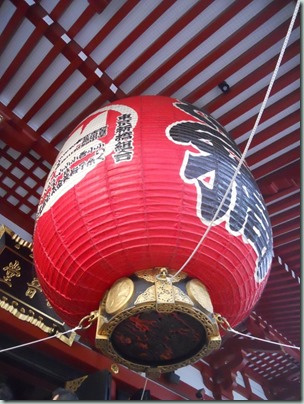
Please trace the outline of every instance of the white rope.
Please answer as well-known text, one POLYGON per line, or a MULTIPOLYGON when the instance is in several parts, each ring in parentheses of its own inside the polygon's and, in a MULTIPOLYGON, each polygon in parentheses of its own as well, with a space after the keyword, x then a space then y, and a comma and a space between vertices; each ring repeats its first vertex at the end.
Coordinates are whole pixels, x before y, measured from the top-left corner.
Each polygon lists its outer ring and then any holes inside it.
POLYGON ((140 400, 143 400, 144 394, 146 390, 147 383, 148 379, 146 377, 145 381, 142 394, 140 400))
POLYGON ((245 334, 242 333, 237 331, 230 327, 227 330, 235 333, 236 334, 246 337, 261 341, 265 342, 282 346, 291 348, 300 350, 300 347, 295 346, 293 345, 289 345, 278 342, 268 340, 253 336, 245 334))
POLYGON ((0 350, 0 353, 16 349, 30 345, 44 341, 66 334, 72 332, 76 331, 82 328, 79 325, 74 328, 73 329, 62 332, 59 332, 53 335, 37 340, 26 343, 20 345, 7 348, 0 350))
POLYGON ((217 210, 208 227, 195 248, 189 257, 173 277, 172 279, 178 275, 187 265, 193 257, 205 239, 209 232, 221 209, 228 195, 244 161, 249 148, 256 131, 267 102, 275 80, 283 57, 290 37, 297 14, 300 6, 301 0, 298 0, 284 41, 272 76, 262 104, 253 128, 251 133, 249 137, 245 148, 241 158, 234 174, 223 198, 217 210))

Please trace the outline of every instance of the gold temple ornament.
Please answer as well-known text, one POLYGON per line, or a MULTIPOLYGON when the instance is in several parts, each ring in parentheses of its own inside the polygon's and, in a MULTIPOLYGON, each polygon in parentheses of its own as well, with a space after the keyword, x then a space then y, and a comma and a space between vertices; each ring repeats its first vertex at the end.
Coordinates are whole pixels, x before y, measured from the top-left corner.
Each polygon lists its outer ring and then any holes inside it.
POLYGON ((42 289, 38 280, 35 276, 31 282, 27 282, 28 288, 26 291, 25 295, 31 298, 32 299, 35 295, 38 292, 36 291, 42 292, 42 289))
MULTIPOLYGON (((72 332, 68 337, 60 332, 66 331, 65 324, 57 315, 54 311, 43 293, 33 265, 33 244, 24 240, 5 225, 0 225, 0 253, 4 274, 0 281, 0 308, 10 313, 21 321, 25 321, 40 329, 47 334, 55 334, 56 338, 68 345, 71 346, 76 337, 76 333, 72 332)), ((0 273, 2 272, 0 267, 0 273)))
POLYGON ((15 260, 15 262, 10 262, 9 265, 2 268, 6 273, 1 280, 1 278, 0 277, 0 282, 6 283, 9 287, 12 287, 12 281, 11 283, 12 278, 21 276, 21 267, 19 261, 15 260))
POLYGON ((144 372, 153 377, 162 373, 172 371, 195 362, 204 356, 209 355, 212 351, 220 348, 221 338, 217 321, 213 311, 213 307, 207 290, 203 284, 197 280, 189 278, 187 274, 183 273, 178 277, 174 277, 174 271, 160 267, 137 272, 129 277, 124 277, 116 281, 101 300, 97 314, 97 322, 95 340, 96 348, 119 364, 123 365, 135 371, 144 372))

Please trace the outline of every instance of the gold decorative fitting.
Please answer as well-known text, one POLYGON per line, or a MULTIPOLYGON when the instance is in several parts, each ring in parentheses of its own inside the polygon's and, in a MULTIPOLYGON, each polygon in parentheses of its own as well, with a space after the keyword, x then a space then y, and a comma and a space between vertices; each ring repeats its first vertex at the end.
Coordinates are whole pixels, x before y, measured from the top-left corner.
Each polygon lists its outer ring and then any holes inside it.
POLYGON ((174 292, 173 287, 169 280, 168 271, 163 267, 160 271, 159 275, 156 276, 155 283, 156 305, 156 312, 173 312, 175 309, 175 303, 174 292))
MULTIPOLYGON (((165 270, 166 270, 168 274, 168 270, 166 268, 160 267, 156 267, 152 269, 150 269, 142 270, 135 273, 135 275, 139 278, 144 279, 148 282, 154 283, 156 278, 160 273, 160 271, 165 270)), ((170 280, 174 283, 184 279, 187 278, 187 273, 186 275, 183 271, 176 276, 171 276, 172 280, 170 280)))
POLYGON ((86 375, 79 378, 69 381, 68 380, 65 384, 65 388, 68 390, 73 391, 71 392, 76 392, 77 390, 88 377, 88 375, 86 375))
POLYGON ((108 314, 113 314, 124 308, 130 299, 133 294, 134 290, 134 285, 131 279, 125 277, 120 279, 116 282, 114 284, 109 291, 106 300, 105 309, 108 314))
POLYGON ((199 280, 195 279, 191 279, 186 285, 187 292, 191 299, 197 303, 210 312, 213 312, 213 306, 206 288, 199 280))
POLYGON ((11 262, 6 266, 1 269, 6 273, 1 280, 0 278, 0 282, 6 283, 9 287, 12 287, 12 281, 11 283, 12 278, 21 276, 21 267, 19 261, 15 260, 15 263, 11 262))
POLYGON ((231 327, 229 323, 226 318, 217 313, 215 313, 215 316, 216 320, 220 326, 223 330, 227 331, 231 330, 231 327))
POLYGON ((82 330, 85 330, 91 327, 93 323, 97 318, 97 311, 93 311, 90 313, 91 314, 86 316, 81 319, 78 325, 82 330))
POLYGON ((33 247, 32 243, 26 241, 16 234, 10 229, 4 225, 0 225, 0 253, 1 257, 0 278, 0 308, 10 313, 21 321, 25 321, 40 329, 47 334, 54 335, 60 340, 71 347, 76 335, 73 331, 68 337, 61 333, 67 330, 65 324, 57 315, 54 311, 43 293, 33 265, 33 247))
POLYGON ((111 366, 111 369, 112 373, 117 374, 119 373, 119 366, 115 363, 114 362, 111 366))
POLYGON ((221 342, 217 318, 214 316, 212 303, 206 287, 197 279, 191 279, 187 274, 182 273, 175 277, 173 271, 167 268, 158 267, 148 270, 140 271, 129 277, 124 277, 116 281, 106 293, 99 305, 95 342, 96 346, 100 351, 114 360, 133 370, 150 374, 157 374, 163 372, 169 372, 198 361, 202 357, 209 355, 214 350, 219 349, 221 342))

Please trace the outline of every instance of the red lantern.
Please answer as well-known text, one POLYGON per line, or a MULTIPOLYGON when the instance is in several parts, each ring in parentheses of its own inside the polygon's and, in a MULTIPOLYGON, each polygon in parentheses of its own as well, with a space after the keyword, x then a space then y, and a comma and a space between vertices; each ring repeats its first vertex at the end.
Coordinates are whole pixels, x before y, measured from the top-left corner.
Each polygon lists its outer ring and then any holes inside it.
MULTIPOLYGON (((47 180, 39 205, 34 235, 34 260, 41 285, 52 306, 68 325, 75 326, 85 316, 97 308, 106 291, 119 279, 150 268, 168 268, 174 272, 178 271, 192 253, 211 221, 226 191, 240 159, 240 152, 228 133, 210 116, 191 105, 172 98, 156 96, 140 96, 116 101, 96 111, 83 120, 71 134, 60 152, 47 180)), ((190 277, 198 279, 207 289, 215 311, 224 316, 233 327, 247 316, 259 299, 268 278, 272 255, 272 239, 270 223, 262 197, 247 166, 243 164, 220 212, 206 238, 183 271, 190 277)))

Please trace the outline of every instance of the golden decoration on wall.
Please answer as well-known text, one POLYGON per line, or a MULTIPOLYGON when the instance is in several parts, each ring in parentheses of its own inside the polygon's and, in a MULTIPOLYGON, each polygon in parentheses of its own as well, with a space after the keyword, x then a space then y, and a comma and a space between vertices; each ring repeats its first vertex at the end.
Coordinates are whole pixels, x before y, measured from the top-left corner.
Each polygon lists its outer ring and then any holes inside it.
POLYGON ((28 288, 25 294, 31 298, 32 299, 35 295, 37 291, 42 292, 42 289, 38 280, 35 276, 31 282, 27 282, 28 288))
POLYGON ((6 266, 2 268, 4 272, 6 272, 2 279, 0 277, 0 282, 6 283, 9 287, 12 287, 12 278, 21 276, 21 269, 19 261, 15 260, 14 262, 11 262, 6 266))
POLYGON ((32 244, 24 240, 10 229, 4 225, 0 225, 0 274, 2 269, 4 274, 0 281, 0 308, 9 312, 20 320, 25 321, 37 327, 46 333, 51 335, 55 334, 58 339, 70 346, 71 346, 76 336, 75 332, 70 333, 69 336, 58 334, 67 330, 63 321, 59 318, 50 305, 43 293, 33 265, 32 244))

